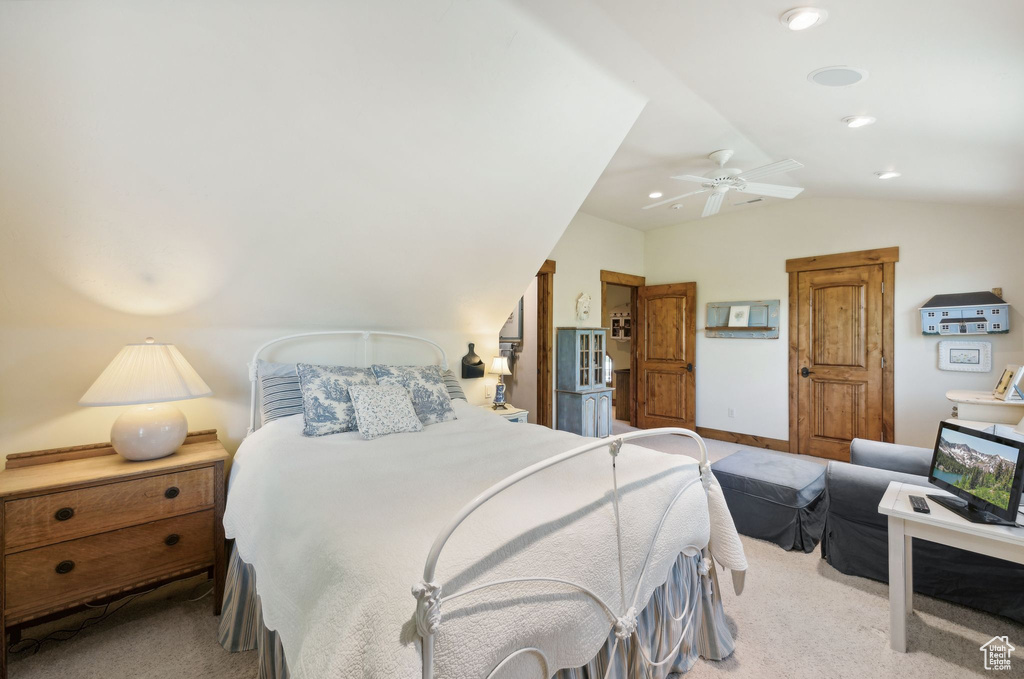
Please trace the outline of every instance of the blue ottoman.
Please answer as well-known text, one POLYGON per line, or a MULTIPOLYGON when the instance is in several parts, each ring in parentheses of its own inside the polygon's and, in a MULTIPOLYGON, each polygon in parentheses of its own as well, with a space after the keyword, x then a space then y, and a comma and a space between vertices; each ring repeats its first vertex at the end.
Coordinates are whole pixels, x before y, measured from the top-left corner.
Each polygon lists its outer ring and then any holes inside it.
POLYGON ((712 469, 721 486, 738 531, 744 535, 773 542, 788 550, 800 549, 806 553, 812 552, 819 541, 824 527, 826 505, 824 497, 826 467, 806 460, 765 451, 742 450, 712 464, 712 469))

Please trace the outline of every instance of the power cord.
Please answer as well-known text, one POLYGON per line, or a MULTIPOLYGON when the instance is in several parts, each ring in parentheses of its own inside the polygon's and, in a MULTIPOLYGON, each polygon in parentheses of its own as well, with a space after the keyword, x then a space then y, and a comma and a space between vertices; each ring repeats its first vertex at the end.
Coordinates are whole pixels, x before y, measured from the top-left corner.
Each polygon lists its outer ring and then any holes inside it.
MULTIPOLYGON (((41 639, 24 638, 8 647, 8 653, 12 655, 29 652, 33 655, 39 651, 43 644, 50 642, 59 642, 68 641, 87 628, 100 624, 127 607, 137 599, 141 597, 177 583, 170 582, 155 588, 140 592, 103 604, 86 604, 87 608, 103 609, 98 615, 86 618, 76 627, 55 630, 41 639), (112 609, 115 604, 121 604, 112 609)), ((196 602, 210 595, 214 589, 213 585, 204 593, 196 597, 195 593, 201 587, 210 583, 206 581, 198 584, 192 588, 184 601, 189 602, 196 602)))

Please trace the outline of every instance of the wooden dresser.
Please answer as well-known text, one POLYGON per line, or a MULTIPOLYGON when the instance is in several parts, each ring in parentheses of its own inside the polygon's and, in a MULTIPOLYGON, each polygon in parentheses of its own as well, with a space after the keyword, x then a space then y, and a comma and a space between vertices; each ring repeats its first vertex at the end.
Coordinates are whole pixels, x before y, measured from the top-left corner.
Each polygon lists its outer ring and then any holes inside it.
POLYGON ((0 651, 0 679, 6 679, 6 632, 17 634, 27 624, 62 615, 88 604, 208 571, 214 580, 213 601, 214 615, 220 614, 225 575, 225 544, 222 520, 225 497, 224 465, 229 456, 216 437, 216 429, 191 433, 176 453, 157 460, 131 462, 115 454, 108 443, 10 455, 0 477, 0 545, 4 549, 0 567, 0 623, 5 643, 0 651))

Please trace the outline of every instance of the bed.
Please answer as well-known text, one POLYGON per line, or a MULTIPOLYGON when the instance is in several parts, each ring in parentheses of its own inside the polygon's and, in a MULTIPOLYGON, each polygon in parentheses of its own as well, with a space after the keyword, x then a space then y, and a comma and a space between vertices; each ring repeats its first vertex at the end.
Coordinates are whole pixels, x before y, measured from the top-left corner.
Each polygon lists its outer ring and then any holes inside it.
MULTIPOLYGON (((731 569, 739 591, 747 562, 699 436, 683 429, 651 430, 598 440, 511 422, 464 401, 452 400, 458 419, 366 442, 357 431, 314 438, 301 436, 302 415, 281 418, 260 427, 254 390, 252 431, 234 457, 224 522, 227 537, 235 539, 220 638, 228 649, 259 648, 261 677, 302 679, 325 677, 465 678, 494 677, 660 677, 689 668, 698 656, 718 660, 734 650, 719 598, 716 563, 731 569), (702 459, 664 454, 629 443, 633 440, 670 433, 696 439, 702 459)), ((447 368, 443 349, 428 340, 390 333, 330 331, 362 340, 366 365, 377 334, 430 345, 447 368)), ((309 337, 304 335, 278 339, 257 350, 254 362, 274 343, 309 337)))

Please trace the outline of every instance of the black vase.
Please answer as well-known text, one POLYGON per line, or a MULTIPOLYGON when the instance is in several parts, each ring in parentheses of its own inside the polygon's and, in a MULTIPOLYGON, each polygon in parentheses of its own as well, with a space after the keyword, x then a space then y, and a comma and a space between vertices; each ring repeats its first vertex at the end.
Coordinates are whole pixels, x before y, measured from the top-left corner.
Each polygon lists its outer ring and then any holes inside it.
POLYGON ((480 378, 484 376, 484 363, 480 357, 474 352, 474 343, 469 343, 469 352, 462 359, 462 378, 466 379, 473 378, 480 378))

